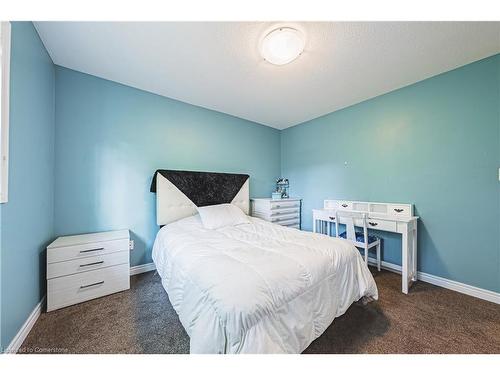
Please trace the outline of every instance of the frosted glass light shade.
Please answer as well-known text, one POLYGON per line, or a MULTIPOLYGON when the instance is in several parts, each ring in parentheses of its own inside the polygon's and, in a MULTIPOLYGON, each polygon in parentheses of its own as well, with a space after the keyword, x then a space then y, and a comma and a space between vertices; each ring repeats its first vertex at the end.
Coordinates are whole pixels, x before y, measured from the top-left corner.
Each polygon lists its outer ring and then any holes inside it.
POLYGON ((260 50, 262 57, 269 62, 276 65, 284 65, 294 60, 304 51, 305 39, 302 33, 296 29, 283 27, 274 30, 265 36, 261 43, 260 50))

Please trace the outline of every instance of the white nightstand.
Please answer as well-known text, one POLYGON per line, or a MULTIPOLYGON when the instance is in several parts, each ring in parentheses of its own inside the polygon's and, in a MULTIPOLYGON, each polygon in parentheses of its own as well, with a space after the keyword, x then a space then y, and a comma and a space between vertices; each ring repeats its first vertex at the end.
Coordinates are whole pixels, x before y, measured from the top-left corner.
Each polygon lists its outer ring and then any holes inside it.
POLYGON ((124 290, 130 288, 129 230, 120 230, 71 236, 59 237, 47 247, 47 311, 50 311, 124 290))
POLYGON ((251 198, 251 215, 276 224, 299 229, 301 228, 301 198, 291 198, 274 200, 270 198, 251 198))

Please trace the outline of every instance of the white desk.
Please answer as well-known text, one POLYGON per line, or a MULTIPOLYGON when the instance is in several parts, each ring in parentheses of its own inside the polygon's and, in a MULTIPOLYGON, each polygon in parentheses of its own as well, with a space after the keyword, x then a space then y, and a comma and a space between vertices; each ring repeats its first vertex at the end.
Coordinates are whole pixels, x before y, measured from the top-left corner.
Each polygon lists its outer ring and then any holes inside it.
MULTIPOLYGON (((413 205, 409 204, 378 203, 374 202, 345 201, 334 200, 324 200, 324 209, 313 209, 313 232, 318 232, 330 235, 330 223, 335 223, 335 214, 336 210, 366 212, 368 219, 368 227, 378 230, 402 234, 402 292, 407 294, 410 284, 417 280, 417 223, 418 217, 413 215, 413 205)), ((362 223, 354 221, 356 226, 362 226, 362 223)))

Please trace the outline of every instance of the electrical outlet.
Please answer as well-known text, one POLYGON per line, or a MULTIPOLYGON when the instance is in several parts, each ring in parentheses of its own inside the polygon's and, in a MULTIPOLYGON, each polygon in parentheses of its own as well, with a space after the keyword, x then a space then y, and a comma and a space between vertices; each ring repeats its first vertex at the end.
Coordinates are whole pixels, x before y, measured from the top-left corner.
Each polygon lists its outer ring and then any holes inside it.
POLYGON ((133 250, 134 248, 134 240, 129 240, 129 250, 133 250))

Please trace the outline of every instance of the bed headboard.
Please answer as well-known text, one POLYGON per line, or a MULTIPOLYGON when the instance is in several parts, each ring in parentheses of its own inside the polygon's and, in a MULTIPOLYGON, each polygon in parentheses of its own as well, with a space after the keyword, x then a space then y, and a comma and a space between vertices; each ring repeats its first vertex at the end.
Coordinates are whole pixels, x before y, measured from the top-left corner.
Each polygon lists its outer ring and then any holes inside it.
POLYGON ((150 190, 156 193, 157 209, 157 225, 165 225, 197 213, 197 207, 226 203, 232 203, 239 207, 248 215, 249 211, 249 175, 224 173, 168 170, 157 170, 154 174, 150 190))

